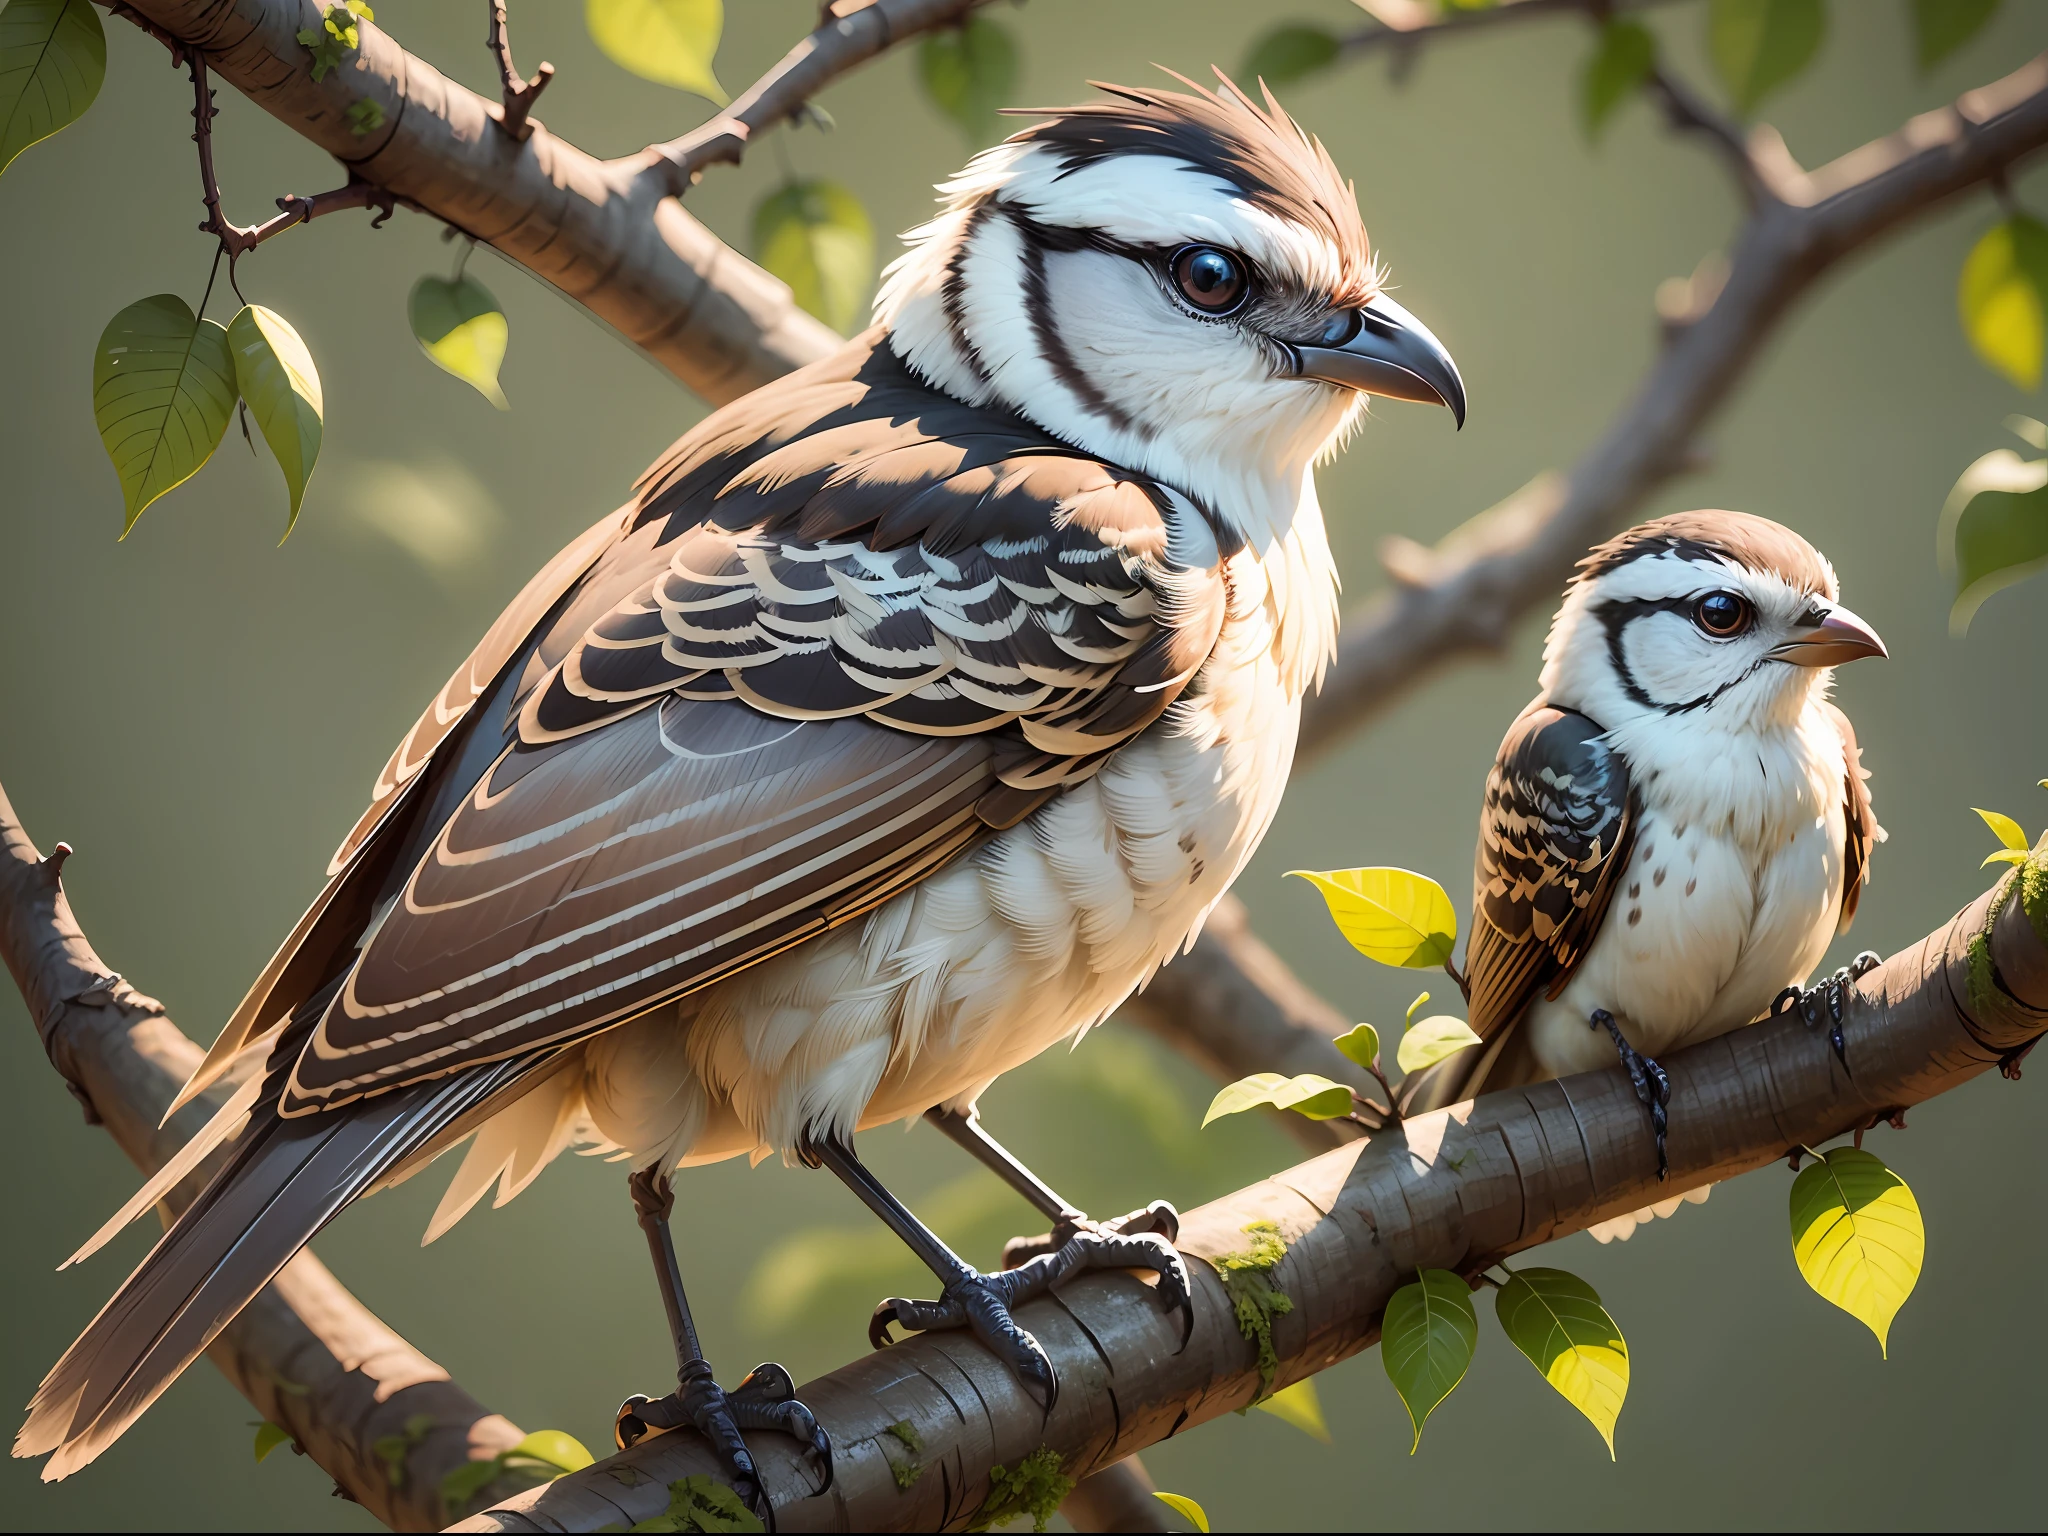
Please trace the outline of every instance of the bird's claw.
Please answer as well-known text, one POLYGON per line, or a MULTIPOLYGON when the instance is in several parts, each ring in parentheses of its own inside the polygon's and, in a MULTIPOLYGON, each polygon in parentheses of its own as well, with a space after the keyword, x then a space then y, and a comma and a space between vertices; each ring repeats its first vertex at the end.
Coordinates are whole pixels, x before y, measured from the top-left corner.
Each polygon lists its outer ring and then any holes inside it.
POLYGON ((1812 988, 1788 986, 1775 999, 1769 1012, 1773 1018, 1796 1011, 1809 1027, 1816 1027, 1826 1019, 1830 1044, 1846 1073, 1854 1076, 1847 1062, 1843 1023, 1847 997, 1857 981, 1882 964, 1882 959, 1874 951, 1864 950, 1850 962, 1812 988))
POLYGON ((1002 1267, 1006 1270, 1018 1268, 1031 1259, 1056 1252, 1081 1232, 1118 1236, 1155 1233, 1171 1245, 1177 1237, 1181 1220, 1176 1208, 1165 1200, 1155 1200, 1143 1208, 1106 1221, 1096 1222, 1084 1216, 1057 1221, 1050 1232, 1028 1237, 1014 1237, 1005 1244, 1002 1255, 1002 1267))
POLYGON ((1660 1183, 1668 1177, 1667 1137, 1670 1084, 1666 1070, 1655 1060, 1636 1051, 1624 1036, 1610 1013, 1602 1008, 1592 1011, 1589 1022, 1592 1027, 1604 1027, 1611 1036, 1623 1065, 1628 1072, 1636 1095, 1648 1112, 1652 1126, 1657 1160, 1657 1176, 1660 1183))
POLYGON ((755 1463, 740 1433, 741 1429, 774 1430, 791 1436, 804 1446, 820 1478, 814 1494, 826 1493, 833 1481, 831 1443, 808 1408, 796 1398, 794 1382, 785 1368, 772 1362, 759 1366, 729 1393, 720 1388, 701 1359, 686 1367, 678 1390, 656 1400, 637 1394, 620 1406, 615 1424, 615 1443, 620 1450, 629 1449, 652 1431, 675 1429, 687 1424, 706 1437, 721 1460, 729 1484, 741 1500, 773 1531, 774 1513, 755 1463))

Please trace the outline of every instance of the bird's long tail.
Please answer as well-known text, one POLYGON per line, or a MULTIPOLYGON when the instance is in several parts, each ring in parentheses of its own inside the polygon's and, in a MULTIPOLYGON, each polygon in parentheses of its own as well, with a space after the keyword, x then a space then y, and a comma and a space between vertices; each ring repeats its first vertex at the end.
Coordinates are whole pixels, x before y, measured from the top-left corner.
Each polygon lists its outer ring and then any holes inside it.
POLYGON ((336 1111, 280 1120, 268 1105, 258 1106, 254 1127, 229 1163, 173 1225, 42 1382, 13 1448, 17 1457, 54 1453, 41 1474, 46 1481, 60 1479, 91 1462, 117 1438, 310 1239, 347 1204, 442 1131, 509 1085, 533 1065, 531 1058, 501 1062, 400 1090, 336 1111))

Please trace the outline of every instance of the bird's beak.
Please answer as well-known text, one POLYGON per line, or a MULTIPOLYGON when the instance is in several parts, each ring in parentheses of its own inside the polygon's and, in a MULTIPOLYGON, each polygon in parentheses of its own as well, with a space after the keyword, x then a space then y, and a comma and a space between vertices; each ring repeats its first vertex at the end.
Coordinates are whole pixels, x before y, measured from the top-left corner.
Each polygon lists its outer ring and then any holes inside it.
POLYGON ((1356 312, 1359 324, 1356 334, 1341 346, 1290 344, 1297 375, 1388 398, 1438 404, 1450 408, 1460 429, 1466 416, 1466 394, 1459 371, 1445 348, 1421 321, 1382 294, 1356 312))
POLYGON ((1829 667, 1870 656, 1885 657, 1889 654, 1880 637, 1866 622, 1844 607, 1830 605, 1817 608, 1779 644, 1768 653, 1769 658, 1804 667, 1829 667))

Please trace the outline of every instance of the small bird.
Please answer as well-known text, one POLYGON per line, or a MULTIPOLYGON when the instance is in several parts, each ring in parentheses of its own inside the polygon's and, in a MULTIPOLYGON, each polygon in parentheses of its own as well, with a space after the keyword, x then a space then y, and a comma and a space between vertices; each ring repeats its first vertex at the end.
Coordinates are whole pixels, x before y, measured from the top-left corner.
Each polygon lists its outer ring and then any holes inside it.
MULTIPOLYGON (((1835 665, 1887 653, 1875 631, 1839 603, 1834 569, 1803 537, 1772 521, 1741 513, 1706 509, 1646 522, 1600 546, 1581 562, 1549 631, 1538 695, 1508 729, 1485 785, 1465 974, 1471 1027, 1482 1041, 1428 1070, 1409 1106, 1432 1109, 1493 1090, 1595 1069, 1620 1056, 1652 1120, 1662 1178, 1668 1080, 1655 1058, 1800 1002, 1810 1023, 1829 1013, 1839 1055, 1842 986, 1878 960, 1867 952, 1808 997, 1801 987, 1836 935, 1850 927, 1880 830, 1850 720, 1828 700, 1835 665)), ((1599 1236, 1625 1236, 1648 1211, 1618 1218, 1599 1236)))
POLYGON ((1269 96, 1257 107, 1226 80, 1218 91, 1129 90, 1050 114, 970 163, 885 277, 872 328, 842 351, 711 415, 645 473, 631 502, 575 540, 518 595, 395 751, 319 896, 264 969, 184 1093, 243 1075, 212 1123, 80 1251, 90 1252, 229 1140, 228 1161, 45 1379, 14 1448, 60 1478, 100 1455, 294 1253, 345 1206, 473 1138, 426 1235, 442 1233, 494 1185, 501 1205, 573 1142, 620 1153, 675 1340, 677 1388, 619 1410, 617 1441, 691 1424, 711 1439, 737 1492, 773 1521, 742 1429, 795 1435, 830 1482, 831 1446, 777 1365, 723 1391, 698 1345, 669 1223, 673 1168, 742 1155, 828 1167, 934 1271, 939 1298, 883 1302, 870 1331, 970 1326, 1048 1408, 1058 1385, 1049 1357, 1011 1310, 1083 1267, 1150 1268, 1187 1328, 1193 1311, 1169 1205, 1094 1223, 981 1130, 974 1102, 995 1077, 1100 1021, 1193 936, 1263 837, 1287 781, 1302 697, 1332 656, 1337 590, 1311 468, 1359 422, 1368 393, 1466 410, 1457 368, 1429 330, 1388 296, 1348 182, 1269 96), (984 1275, 949 1250, 856 1157, 855 1131, 927 1115, 1054 1222, 1029 1263, 984 1275))

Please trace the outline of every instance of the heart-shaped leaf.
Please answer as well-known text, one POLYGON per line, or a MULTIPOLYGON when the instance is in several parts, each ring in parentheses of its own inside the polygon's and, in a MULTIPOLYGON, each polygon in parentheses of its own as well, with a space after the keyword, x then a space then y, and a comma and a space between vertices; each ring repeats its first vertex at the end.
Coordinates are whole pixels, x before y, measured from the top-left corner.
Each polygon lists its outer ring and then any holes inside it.
POLYGON ((1656 63, 1656 43, 1651 33, 1639 23, 1625 18, 1610 19, 1601 29, 1594 53, 1587 61, 1580 79, 1581 120, 1588 138, 1596 141, 1612 112, 1645 83, 1656 63))
POLYGON ((1923 73, 1929 71, 1980 31, 1999 8, 1999 0, 1912 0, 1911 11, 1916 38, 1919 66, 1923 73))
POLYGON ((146 508, 202 468, 221 441, 233 412, 238 387, 227 332, 215 322, 199 320, 179 296, 164 293, 138 302, 119 312, 103 331, 95 354, 93 396, 96 424, 121 481, 126 503, 123 539, 146 508))
POLYGON ((0 13, 0 174, 25 149, 76 121, 92 105, 104 81, 106 52, 104 32, 95 8, 86 0, 11 0, 0 13))
POLYGON ((290 510, 285 538, 292 532, 321 447, 324 405, 321 383, 313 359, 298 333, 282 316, 262 306, 250 305, 239 311, 227 329, 239 389, 284 474, 290 498, 290 510))
POLYGON ((439 367, 473 387, 501 411, 511 409, 498 380, 508 344, 509 321, 491 292, 478 280, 466 275, 450 280, 429 276, 417 280, 407 301, 410 326, 425 355, 439 367))
POLYGON ((2016 213, 1982 235, 1965 260, 1958 287, 1959 314, 1965 334, 1983 362, 2029 392, 2040 385, 2044 351, 2044 310, 2048 310, 2048 226, 2025 214, 2016 213))
POLYGON ((1807 1283, 1826 1300, 1858 1318, 1878 1337, 1882 1354, 1888 1352, 1888 1328, 1916 1284, 1924 1259, 1925 1233, 1921 1213, 1909 1188, 1874 1154, 1851 1147, 1833 1149, 1809 1164, 1794 1181, 1789 1200, 1794 1259, 1807 1283))
POLYGON ((1313 1378, 1305 1378, 1258 1401, 1254 1406, 1278 1418, 1324 1444, 1332 1443, 1313 1378))
POLYGON ((1333 1042, 1338 1051, 1362 1067, 1371 1068, 1376 1063, 1381 1048, 1377 1030, 1368 1023, 1359 1023, 1344 1035, 1335 1038, 1333 1042))
POLYGON ((1428 877, 1400 868, 1371 867, 1328 871, 1291 870, 1287 874, 1309 880, 1322 893, 1332 917, 1347 940, 1362 953, 1381 963, 1410 968, 1441 967, 1452 955, 1457 928, 1456 914, 1444 889, 1428 877))
POLYGON ((1813 60, 1826 33, 1827 18, 1823 0, 1710 0, 1708 19, 1709 51, 1717 72, 1741 113, 1748 114, 1769 94, 1792 80, 1813 60))
POLYGON ((1153 1496, 1192 1524, 1197 1532, 1207 1536, 1211 1529, 1205 1510, 1196 1500, 1185 1496, 1163 1491, 1155 1491, 1153 1496))
POLYGON ((999 109, 1008 104, 1015 86, 1018 68, 1017 49, 1007 29, 980 14, 972 13, 961 27, 928 33, 919 48, 918 74, 928 98, 963 130, 971 145, 978 148, 998 137, 999 109))
POLYGON ((1944 569, 1954 571, 1957 593, 1948 618, 1951 634, 1965 634, 1978 609, 1996 592, 2048 567, 2048 460, 2025 461, 2008 449, 1998 449, 1979 458, 1964 471, 1949 494, 1941 514, 1937 545, 1944 569))
POLYGON ((723 0, 586 0, 586 27, 604 53, 623 68, 646 79, 697 94, 723 106, 728 99, 713 72, 713 61, 722 35, 723 0))
POLYGON ((1412 1025, 1404 1032, 1397 1053, 1397 1062, 1403 1072, 1409 1074, 1421 1071, 1468 1047, 1483 1043, 1465 1021, 1445 1014, 1424 1019, 1412 1025))
POLYGON ((1267 1072, 1250 1075, 1225 1087, 1216 1095, 1202 1123, 1204 1127, 1219 1118, 1266 1105, 1281 1109, 1291 1109, 1311 1119, 1331 1119, 1351 1112, 1353 1100, 1349 1087, 1315 1074, 1302 1074, 1291 1078, 1278 1073, 1267 1072))
POLYGON ((843 186, 823 180, 791 182, 761 202, 753 218, 753 243, 757 261, 790 286, 799 305, 843 333, 853 328, 860 316, 874 269, 874 237, 871 223, 860 201, 843 186))
POLYGON ((1423 1426, 1434 1408, 1457 1386, 1470 1365, 1476 1349, 1477 1323, 1467 1283, 1453 1272, 1431 1268, 1394 1292, 1383 1313, 1381 1348, 1383 1367, 1407 1408, 1414 1429, 1411 1456, 1419 1446, 1423 1426))
POLYGON ((1630 1382, 1628 1347, 1595 1290, 1581 1278, 1557 1269, 1530 1268, 1517 1271, 1496 1296, 1497 1317, 1511 1342, 1532 1362, 1546 1381, 1594 1424, 1614 1457, 1613 1431, 1630 1382))
POLYGON ((1336 62, 1341 52, 1341 42, 1335 34, 1323 27, 1299 23, 1288 23, 1266 32, 1253 44, 1238 78, 1260 81, 1276 87, 1308 78, 1323 71, 1336 62))

